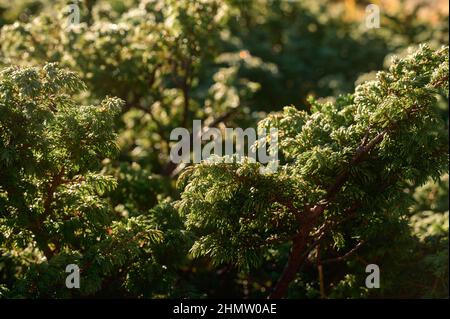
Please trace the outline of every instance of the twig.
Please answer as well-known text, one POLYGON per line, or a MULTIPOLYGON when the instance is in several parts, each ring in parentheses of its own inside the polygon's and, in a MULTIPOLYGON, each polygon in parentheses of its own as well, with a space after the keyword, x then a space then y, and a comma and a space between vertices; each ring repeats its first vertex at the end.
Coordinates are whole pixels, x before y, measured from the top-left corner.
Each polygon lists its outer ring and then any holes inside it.
POLYGON ((365 244, 365 241, 361 241, 353 248, 345 254, 339 257, 322 260, 319 262, 322 264, 327 264, 331 263, 344 261, 345 259, 349 257, 356 252, 359 248, 365 244))

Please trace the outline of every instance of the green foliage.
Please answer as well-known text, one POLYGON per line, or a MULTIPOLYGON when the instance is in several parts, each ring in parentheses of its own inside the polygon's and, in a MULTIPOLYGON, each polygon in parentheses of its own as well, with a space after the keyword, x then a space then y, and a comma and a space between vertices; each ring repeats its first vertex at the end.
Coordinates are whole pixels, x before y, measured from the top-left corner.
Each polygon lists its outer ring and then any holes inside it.
MULTIPOLYGON (((72 293, 64 286, 65 266, 72 263, 79 265, 84 278, 82 289, 74 295, 92 295, 100 290, 105 293, 105 280, 128 267, 133 267, 136 260, 145 259, 144 267, 152 267, 165 259, 152 254, 176 243, 180 248, 183 234, 179 232, 180 222, 176 222, 176 212, 171 212, 177 230, 171 231, 170 220, 162 221, 157 219, 158 214, 133 216, 121 218, 115 214, 105 195, 113 190, 117 184, 116 179, 101 172, 101 159, 117 153, 114 119, 123 104, 121 100, 114 98, 107 98, 98 105, 84 106, 77 103, 72 96, 85 87, 74 73, 62 70, 54 64, 48 64, 41 68, 26 68, 10 67, 0 72, 0 132, 1 140, 0 201, 1 255, 2 265, 9 265, 1 268, 2 277, 12 289, 7 295, 15 297, 31 296, 38 297, 67 297, 72 293), (13 274, 9 273, 11 267, 19 267, 20 271, 13 274), (168 230, 168 237, 164 238, 163 230, 168 230)), ((134 284, 130 278, 122 278, 123 289, 129 293, 138 293, 125 288, 134 284)))
POLYGON ((294 230, 295 218, 293 212, 288 210, 282 205, 284 201, 288 202, 297 197, 298 190, 295 184, 285 177, 265 176, 260 175, 258 164, 231 165, 225 163, 221 164, 201 164, 184 171, 179 180, 188 179, 179 205, 181 213, 186 215, 186 224, 187 228, 202 236, 197 240, 191 249, 193 256, 210 255, 215 263, 232 263, 247 269, 260 263, 263 256, 261 250, 273 241, 285 238, 294 230), (286 190, 283 194, 279 193, 280 189, 286 190))
POLYGON ((438 182, 430 181, 415 190, 413 195, 415 202, 411 210, 410 222, 412 229, 412 233, 408 241, 402 245, 411 253, 407 255, 400 255, 399 262, 402 265, 403 273, 397 274, 397 278, 401 283, 401 285, 391 287, 387 293, 391 296, 397 295, 401 295, 425 298, 447 298, 449 293, 449 287, 448 283, 449 273, 449 242, 448 238, 449 230, 448 196, 448 174, 445 174, 438 182), (421 276, 414 275, 419 269, 421 276))

